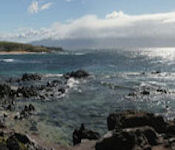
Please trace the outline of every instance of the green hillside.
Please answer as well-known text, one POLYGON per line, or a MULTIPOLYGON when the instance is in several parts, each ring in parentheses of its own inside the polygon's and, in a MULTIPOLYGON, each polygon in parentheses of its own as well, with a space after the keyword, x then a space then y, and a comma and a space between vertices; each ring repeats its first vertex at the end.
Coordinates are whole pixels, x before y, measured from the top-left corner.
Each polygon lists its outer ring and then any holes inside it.
POLYGON ((17 43, 13 42, 8 42, 0 41, 0 53, 1 51, 8 52, 18 51, 21 52, 19 51, 34 52, 47 52, 58 51, 62 51, 62 48, 47 47, 43 46, 34 46, 30 44, 17 43))

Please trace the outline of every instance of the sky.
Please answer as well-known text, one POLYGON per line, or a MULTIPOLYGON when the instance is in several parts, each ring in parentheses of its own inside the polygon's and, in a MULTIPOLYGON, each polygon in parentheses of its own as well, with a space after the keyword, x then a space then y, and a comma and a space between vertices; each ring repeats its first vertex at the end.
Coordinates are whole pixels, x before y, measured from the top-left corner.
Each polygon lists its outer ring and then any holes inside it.
POLYGON ((143 44, 154 41, 159 46, 159 40, 166 45, 175 46, 171 43, 175 43, 175 0, 101 0, 1 0, 0 9, 0 40, 26 42, 36 41, 49 39, 68 42, 71 40, 79 42, 83 40, 85 41, 97 41, 91 46, 99 45, 100 43, 111 39, 113 46, 115 47, 115 43, 119 44, 121 40, 130 41, 130 43, 125 43, 128 44, 132 43, 139 44, 134 41, 140 40, 143 44))

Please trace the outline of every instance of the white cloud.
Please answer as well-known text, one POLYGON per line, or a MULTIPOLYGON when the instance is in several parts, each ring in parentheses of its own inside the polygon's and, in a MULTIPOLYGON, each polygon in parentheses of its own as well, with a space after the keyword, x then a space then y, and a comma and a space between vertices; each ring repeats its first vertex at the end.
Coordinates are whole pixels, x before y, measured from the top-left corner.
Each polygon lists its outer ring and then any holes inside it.
POLYGON ((175 17, 175 12, 165 13, 154 14, 142 15, 127 15, 120 11, 121 12, 114 12, 111 14, 106 15, 106 19, 101 19, 94 15, 90 15, 79 18, 67 24, 56 23, 50 28, 53 32, 54 34, 53 38, 63 39, 68 38, 100 38, 117 37, 115 38, 124 37, 143 37, 168 36, 174 36, 175 32, 175 25, 172 21, 175 17))
POLYGON ((106 17, 108 19, 110 19, 118 17, 122 17, 127 16, 121 11, 118 12, 114 11, 110 14, 107 14, 106 17))
POLYGON ((48 3, 47 3, 41 6, 40 10, 44 10, 49 9, 52 5, 52 3, 50 2, 48 3))
POLYGON ((33 1, 29 7, 28 8, 28 12, 32 14, 37 13, 38 13, 39 10, 38 1, 33 1))
POLYGON ((39 5, 39 1, 33 1, 28 8, 28 12, 32 14, 39 13, 37 12, 43 11, 49 9, 52 5, 52 3, 50 2, 46 3, 42 5, 39 5))
MULTIPOLYGON (((27 29, 17 34, 12 34, 0 35, 0 39, 6 39, 24 41, 31 41, 43 39, 47 39, 49 38, 58 40, 81 39, 89 39, 94 41, 97 39, 116 39, 116 42, 118 39, 133 39, 136 41, 142 40, 142 42, 148 42, 148 39, 152 39, 156 41, 160 41, 164 40, 168 44, 169 40, 175 41, 175 12, 161 13, 154 14, 132 15, 126 14, 121 11, 119 12, 115 11, 106 15, 105 18, 100 18, 95 15, 90 15, 84 16, 75 20, 63 24, 59 22, 54 23, 48 28, 44 28, 37 30, 31 29, 27 29)), ((35 8, 33 12, 39 11, 35 8)), ((128 41, 126 40, 126 46, 128 41)))

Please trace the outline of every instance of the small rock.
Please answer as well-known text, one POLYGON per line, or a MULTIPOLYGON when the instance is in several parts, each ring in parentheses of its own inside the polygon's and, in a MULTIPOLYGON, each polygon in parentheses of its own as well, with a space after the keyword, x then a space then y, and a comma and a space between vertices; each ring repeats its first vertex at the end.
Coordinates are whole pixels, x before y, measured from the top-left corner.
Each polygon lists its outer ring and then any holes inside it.
POLYGON ((137 96, 137 94, 133 92, 134 93, 130 93, 127 95, 133 97, 137 96))
POLYGON ((58 92, 62 93, 63 94, 64 94, 66 90, 64 88, 60 88, 59 90, 58 88, 58 92))
POLYGON ((89 73, 85 72, 87 71, 82 70, 76 70, 78 71, 73 72, 75 71, 68 73, 64 74, 64 78, 68 79, 71 78, 85 78, 89 76, 89 73))
POLYGON ((80 141, 83 139, 93 140, 96 140, 100 138, 100 134, 91 130, 89 130, 85 129, 85 127, 83 123, 80 128, 78 129, 80 130, 75 129, 77 130, 74 130, 73 135, 73 144, 76 145, 82 142, 80 141))
POLYGON ((140 93, 143 95, 150 95, 150 92, 145 90, 140 93))
POLYGON ((31 103, 28 108, 30 112, 31 111, 35 111, 35 108, 31 103))
POLYGON ((24 73, 21 79, 23 81, 37 80, 41 80, 41 75, 35 74, 29 74, 25 73, 25 75, 24 73))
POLYGON ((164 89, 157 89, 157 92, 163 93, 167 94, 167 91, 164 89))
POLYGON ((158 70, 156 71, 150 72, 153 74, 160 74, 162 72, 158 70))

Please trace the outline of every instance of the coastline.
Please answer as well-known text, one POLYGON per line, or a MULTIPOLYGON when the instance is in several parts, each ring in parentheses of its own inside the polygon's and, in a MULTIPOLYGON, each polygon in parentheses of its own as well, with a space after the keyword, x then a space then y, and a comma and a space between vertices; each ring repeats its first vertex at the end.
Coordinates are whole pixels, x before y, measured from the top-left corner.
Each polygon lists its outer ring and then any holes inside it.
MULTIPOLYGON (((10 51, 10 52, 7 52, 7 51, 0 51, 0 55, 24 55, 24 54, 38 54, 38 53, 43 53, 43 52, 28 52, 28 51, 10 51)), ((45 52, 44 53, 45 53, 45 52)))
MULTIPOLYGON (((62 78, 50 79, 45 82, 42 82, 42 86, 35 85, 33 82, 41 83, 42 80, 45 80, 44 76, 39 74, 28 74, 26 73, 17 78, 11 78, 5 81, 4 84, 0 84, 1 112, 2 114, 0 124, 0 129, 2 129, 2 139, 6 142, 0 144, 4 144, 8 149, 6 150, 12 150, 8 147, 12 146, 14 141, 15 141, 20 150, 27 150, 29 146, 33 146, 31 150, 84 150, 114 150, 118 149, 123 150, 172 150, 165 147, 167 146, 171 148, 175 142, 174 138, 175 136, 175 122, 172 120, 166 120, 163 116, 150 113, 146 111, 137 111, 133 109, 124 111, 111 113, 105 120, 107 120, 107 129, 104 129, 106 133, 99 133, 95 130, 82 123, 79 129, 76 128, 80 122, 69 132, 71 133, 70 137, 73 141, 73 145, 71 144, 65 145, 61 142, 61 138, 55 136, 57 142, 51 141, 50 142, 48 132, 44 138, 43 129, 49 130, 46 128, 41 128, 38 121, 34 119, 40 113, 39 107, 30 101, 31 99, 45 102, 52 97, 60 96, 66 94, 71 87, 67 86, 68 81, 73 78, 79 80, 89 79, 90 75, 89 73, 83 70, 78 70, 63 74, 62 78), (17 102, 20 99, 28 102, 23 105, 19 106, 17 102), (31 126, 26 122, 32 122, 31 126), (7 128, 9 132, 5 133, 7 128), (48 91, 50 91, 50 95, 48 95, 48 91), (56 95, 53 94, 57 91, 56 95), (30 130, 27 130, 28 126, 30 130), (15 89, 13 85, 15 85, 15 89)), ((145 90, 141 92, 142 95, 150 95, 149 91, 145 90)), ((166 94, 167 92, 159 89, 158 92, 162 92, 166 94)), ((161 74, 156 71, 151 74, 161 74)), ((131 92, 129 96, 135 96, 131 92)), ((134 93, 138 96, 139 93, 134 93)))

